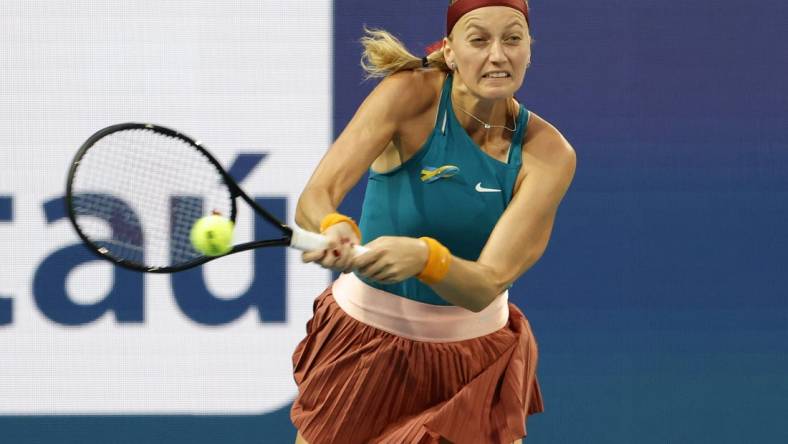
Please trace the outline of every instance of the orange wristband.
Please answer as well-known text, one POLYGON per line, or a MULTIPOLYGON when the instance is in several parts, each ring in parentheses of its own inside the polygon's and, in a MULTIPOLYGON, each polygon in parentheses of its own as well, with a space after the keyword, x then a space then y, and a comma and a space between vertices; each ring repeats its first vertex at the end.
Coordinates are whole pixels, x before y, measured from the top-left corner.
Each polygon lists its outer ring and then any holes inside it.
POLYGON ((427 237, 419 238, 426 243, 429 249, 429 253, 427 261, 424 268, 417 276, 419 280, 427 284, 433 284, 441 281, 447 275, 452 256, 447 248, 435 239, 427 237))
POLYGON ((322 220, 320 226, 320 232, 323 233, 330 227, 338 223, 345 222, 351 225, 353 230, 357 236, 359 241, 361 240, 361 233, 359 228, 353 219, 348 216, 343 215, 338 213, 328 213, 322 220))

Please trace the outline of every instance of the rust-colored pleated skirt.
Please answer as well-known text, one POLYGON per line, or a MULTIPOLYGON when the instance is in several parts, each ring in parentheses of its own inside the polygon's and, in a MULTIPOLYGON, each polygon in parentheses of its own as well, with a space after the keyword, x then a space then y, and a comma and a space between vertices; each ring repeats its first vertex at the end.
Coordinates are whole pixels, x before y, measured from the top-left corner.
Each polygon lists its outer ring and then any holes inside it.
POLYGON ((314 301, 313 316, 307 323, 307 335, 298 345, 293 355, 294 377, 300 391, 291 409, 291 421, 310 444, 403 443, 436 444, 443 438, 455 444, 508 444, 526 436, 525 422, 528 415, 543 412, 543 402, 536 374, 537 346, 527 319, 518 308, 509 302, 509 319, 504 327, 481 337, 453 342, 424 342, 401 337, 360 322, 347 314, 336 302, 330 287, 314 301))

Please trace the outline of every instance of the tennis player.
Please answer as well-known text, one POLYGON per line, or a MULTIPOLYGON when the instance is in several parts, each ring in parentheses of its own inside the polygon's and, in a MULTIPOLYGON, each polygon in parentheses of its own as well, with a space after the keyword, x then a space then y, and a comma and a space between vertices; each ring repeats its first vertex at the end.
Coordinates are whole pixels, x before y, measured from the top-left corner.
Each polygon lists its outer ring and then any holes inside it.
POLYGON ((331 243, 326 250, 303 253, 303 259, 343 273, 315 302, 313 316, 293 356, 294 378, 300 390, 290 416, 299 433, 296 443, 325 444, 382 443, 521 443, 528 415, 544 411, 536 374, 537 346, 525 315, 508 300, 507 288, 542 256, 548 243, 557 209, 575 173, 575 151, 554 127, 513 99, 531 59, 528 7, 525 0, 456 0, 448 6, 446 35, 440 48, 422 59, 410 54, 394 37, 382 30, 367 30, 363 62, 370 76, 383 78, 320 162, 299 200, 295 220, 300 226, 326 234, 331 243), (359 227, 351 218, 336 212, 343 198, 368 169, 369 177, 359 227), (362 242, 370 251, 354 256, 351 247, 362 242))

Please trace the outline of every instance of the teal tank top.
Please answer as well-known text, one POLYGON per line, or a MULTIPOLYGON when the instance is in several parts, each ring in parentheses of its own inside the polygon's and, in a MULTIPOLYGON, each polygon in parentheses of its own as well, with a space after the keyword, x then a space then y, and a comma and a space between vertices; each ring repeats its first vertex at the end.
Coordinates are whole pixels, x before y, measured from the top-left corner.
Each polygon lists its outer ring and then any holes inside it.
MULTIPOLYGON (((529 114, 524 106, 520 105, 516 129, 509 151, 508 162, 504 163, 488 155, 473 141, 457 119, 451 105, 451 92, 452 78, 449 74, 443 85, 436 124, 428 138, 416 154, 401 165, 389 171, 381 173, 370 170, 359 224, 362 234, 362 242, 367 243, 381 236, 433 237, 446 246, 454 256, 473 261, 477 260, 491 232, 510 201, 521 164, 521 146, 529 114)), ((384 284, 358 276, 373 287, 413 300, 434 305, 452 305, 440 297, 428 286, 413 278, 394 284, 384 284)))

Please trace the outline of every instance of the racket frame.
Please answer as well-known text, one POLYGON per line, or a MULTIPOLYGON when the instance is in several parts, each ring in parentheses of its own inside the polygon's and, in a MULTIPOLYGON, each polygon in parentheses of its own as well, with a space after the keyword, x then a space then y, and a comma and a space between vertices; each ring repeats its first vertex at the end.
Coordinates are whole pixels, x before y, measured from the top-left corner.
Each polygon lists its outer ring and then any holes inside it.
MULTIPOLYGON (((67 180, 65 202, 67 215, 79 237, 92 252, 102 258, 108 260, 117 265, 132 270, 151 273, 171 273, 185 270, 196 267, 216 258, 256 248, 276 246, 290 246, 293 239, 294 229, 285 224, 258 204, 244 192, 236 182, 225 170, 219 162, 201 143, 182 133, 166 127, 149 123, 140 123, 130 122, 113 125, 98 131, 85 141, 76 154, 69 169, 67 180), (158 267, 141 265, 137 262, 115 256, 107 249, 99 245, 84 234, 76 220, 77 216, 74 209, 73 192, 73 180, 78 170, 81 159, 98 141, 107 136, 116 132, 137 129, 152 131, 175 138, 187 143, 199 152, 217 169, 230 192, 231 208, 230 220, 235 223, 237 212, 236 198, 240 197, 257 213, 282 232, 283 237, 277 239, 257 240, 235 245, 227 254, 220 256, 200 256, 190 261, 173 266, 158 267)), ((312 237, 313 233, 306 233, 296 227, 297 232, 307 237, 312 237)))

